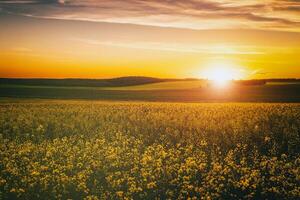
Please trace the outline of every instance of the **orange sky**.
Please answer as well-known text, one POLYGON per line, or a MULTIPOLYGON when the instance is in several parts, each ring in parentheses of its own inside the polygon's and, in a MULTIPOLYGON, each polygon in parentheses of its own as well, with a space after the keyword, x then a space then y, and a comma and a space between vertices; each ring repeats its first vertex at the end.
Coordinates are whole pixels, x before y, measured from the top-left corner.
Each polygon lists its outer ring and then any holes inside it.
POLYGON ((207 71, 222 68, 233 74, 232 78, 286 78, 291 77, 300 78, 300 1, 269 0, 265 1, 196 0, 178 1, 125 1, 96 1, 92 0, 78 1, 55 1, 41 0, 39 1, 0 1, 0 77, 36 77, 59 78, 99 78, 134 75, 164 77, 175 77, 179 78, 190 77, 204 78, 207 71))

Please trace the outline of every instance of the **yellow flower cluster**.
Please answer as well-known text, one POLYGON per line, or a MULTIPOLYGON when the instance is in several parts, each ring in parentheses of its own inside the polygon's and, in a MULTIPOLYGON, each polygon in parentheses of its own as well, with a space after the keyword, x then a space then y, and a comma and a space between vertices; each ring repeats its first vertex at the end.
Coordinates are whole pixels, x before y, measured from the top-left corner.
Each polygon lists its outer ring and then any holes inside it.
POLYGON ((165 103, 127 103, 59 101, 36 101, 38 102, 0 103, 0 199, 86 199, 90 200, 103 199, 300 199, 300 104, 187 104, 165 103))

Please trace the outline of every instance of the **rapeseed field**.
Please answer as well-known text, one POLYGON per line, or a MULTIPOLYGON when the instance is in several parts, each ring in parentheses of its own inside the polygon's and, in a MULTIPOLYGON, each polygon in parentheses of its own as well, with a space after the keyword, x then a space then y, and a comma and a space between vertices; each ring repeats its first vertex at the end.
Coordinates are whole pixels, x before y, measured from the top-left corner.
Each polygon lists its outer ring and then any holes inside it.
POLYGON ((22 101, 14 103, 0 102, 0 199, 300 199, 300 104, 210 103, 196 104, 168 103, 116 102, 70 101, 22 101))

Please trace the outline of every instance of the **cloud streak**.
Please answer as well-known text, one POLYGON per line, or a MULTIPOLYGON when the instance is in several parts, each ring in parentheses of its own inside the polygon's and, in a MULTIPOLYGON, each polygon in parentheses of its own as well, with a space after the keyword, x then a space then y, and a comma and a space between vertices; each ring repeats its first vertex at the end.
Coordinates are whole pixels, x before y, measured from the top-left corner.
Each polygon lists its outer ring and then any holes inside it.
POLYGON ((176 52, 187 53, 196 53, 218 55, 244 55, 261 54, 265 53, 261 51, 255 51, 248 47, 238 47, 240 48, 219 45, 215 46, 208 46, 196 44, 171 43, 153 42, 132 42, 134 41, 126 42, 106 41, 102 41, 90 39, 72 38, 71 40, 91 45, 101 45, 106 46, 126 48, 137 49, 147 50, 164 51, 176 52))
POLYGON ((199 29, 218 28, 247 28, 270 29, 288 29, 300 31, 300 16, 296 13, 300 11, 300 1, 294 0, 247 0, 243 1, 223 0, 141 0, 47 0, 6 0, 0 2, 0 8, 4 11, 17 14, 36 17, 60 19, 77 20, 96 21, 122 23, 128 23, 145 25, 164 26, 199 29))

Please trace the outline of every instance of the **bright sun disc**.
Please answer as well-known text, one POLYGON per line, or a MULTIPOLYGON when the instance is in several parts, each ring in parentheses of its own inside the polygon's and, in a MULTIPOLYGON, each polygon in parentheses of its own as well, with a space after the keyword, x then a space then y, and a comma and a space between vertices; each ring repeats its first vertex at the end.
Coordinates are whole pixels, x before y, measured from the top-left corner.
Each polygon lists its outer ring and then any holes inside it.
POLYGON ((229 81, 232 80, 237 79, 241 79, 242 77, 240 72, 242 71, 240 70, 231 63, 227 62, 222 62, 220 61, 218 62, 209 63, 205 71, 203 71, 202 76, 209 80, 213 81, 215 85, 220 86, 226 86, 229 81))

